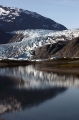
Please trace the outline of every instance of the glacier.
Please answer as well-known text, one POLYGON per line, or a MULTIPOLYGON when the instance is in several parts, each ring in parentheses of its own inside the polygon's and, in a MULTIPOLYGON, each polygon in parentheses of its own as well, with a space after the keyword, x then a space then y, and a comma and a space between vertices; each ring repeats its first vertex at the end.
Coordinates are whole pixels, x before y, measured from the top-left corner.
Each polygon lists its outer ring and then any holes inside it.
POLYGON ((37 30, 32 30, 26 29, 28 30, 24 30, 14 31, 10 33, 13 34, 23 34, 24 38, 17 42, 15 41, 14 43, 2 44, 0 46, 0 59, 13 58, 25 58, 29 60, 31 60, 32 52, 30 51, 34 50, 39 47, 47 44, 53 44, 58 42, 59 41, 64 41, 71 40, 77 37, 79 37, 79 29, 64 30, 62 31, 47 30, 43 30, 35 29, 37 30))

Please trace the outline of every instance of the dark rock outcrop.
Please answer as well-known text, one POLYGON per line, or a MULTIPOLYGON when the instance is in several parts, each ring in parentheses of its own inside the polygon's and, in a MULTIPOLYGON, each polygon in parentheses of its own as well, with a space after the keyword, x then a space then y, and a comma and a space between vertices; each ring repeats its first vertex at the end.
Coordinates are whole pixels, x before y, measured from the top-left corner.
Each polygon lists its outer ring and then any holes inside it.
POLYGON ((60 50, 67 44, 68 44, 69 41, 60 41, 54 44, 51 44, 40 47, 35 50, 35 54, 33 58, 36 59, 44 59, 49 58, 60 50))
POLYGON ((59 56, 60 57, 69 57, 67 58, 75 57, 79 57, 79 37, 77 38, 76 38, 70 41, 60 41, 54 44, 46 45, 36 49, 35 52, 35 54, 33 58, 36 59, 40 59, 44 58, 42 59, 53 57, 59 56))
POLYGON ((62 48, 64 49, 62 49, 55 54, 53 55, 55 56, 66 57, 70 57, 68 58, 73 57, 79 57, 79 37, 77 38, 76 38, 71 41, 64 47, 62 48))
POLYGON ((5 32, 4 31, 0 29, 0 44, 5 44, 9 42, 10 40, 11 38, 12 40, 13 35, 5 32))

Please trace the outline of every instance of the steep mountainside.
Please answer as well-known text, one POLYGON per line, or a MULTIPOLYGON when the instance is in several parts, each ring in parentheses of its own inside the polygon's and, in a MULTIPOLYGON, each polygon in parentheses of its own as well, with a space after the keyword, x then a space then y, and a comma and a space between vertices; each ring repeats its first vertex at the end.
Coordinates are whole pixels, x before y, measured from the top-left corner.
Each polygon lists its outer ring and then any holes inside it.
POLYGON ((60 24, 59 24, 52 20, 41 15, 36 13, 37 12, 32 12, 30 11, 17 8, 10 7, 6 7, 0 6, 0 28, 6 31, 12 31, 19 30, 34 29, 42 29, 57 30, 64 30, 68 29, 64 26, 60 24))
POLYGON ((79 57, 79 37, 77 38, 76 38, 68 43, 65 47, 62 48, 64 49, 62 49, 58 52, 55 54, 54 55, 54 56, 67 57, 79 57))
POLYGON ((0 29, 0 44, 5 44, 9 42, 10 40, 11 38, 12 40, 13 35, 9 33, 7 33, 0 29))

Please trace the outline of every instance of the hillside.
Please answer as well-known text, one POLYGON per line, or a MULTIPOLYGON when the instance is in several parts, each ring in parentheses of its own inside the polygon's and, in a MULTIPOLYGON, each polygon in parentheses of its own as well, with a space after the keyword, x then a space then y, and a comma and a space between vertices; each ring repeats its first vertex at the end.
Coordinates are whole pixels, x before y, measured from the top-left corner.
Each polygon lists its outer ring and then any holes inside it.
POLYGON ((66 57, 70 57, 68 58, 73 57, 79 57, 79 37, 77 38, 76 38, 69 42, 68 44, 55 54, 53 55, 55 56, 66 57))
POLYGON ((9 42, 10 40, 11 38, 12 40, 13 35, 9 33, 7 33, 0 29, 0 44, 5 44, 9 42))
POLYGON ((60 50, 66 45, 70 42, 68 41, 60 41, 58 42, 53 44, 45 45, 36 49, 34 52, 33 60, 34 59, 40 59, 51 58, 52 55, 56 53, 60 50))
POLYGON ((57 30, 64 30, 68 29, 64 26, 60 24, 55 22, 55 21, 50 19, 50 18, 45 17, 35 12, 33 12, 26 10, 21 9, 12 7, 8 7, 0 6, 0 28, 3 30, 8 32, 18 30, 34 29, 42 29, 57 30))

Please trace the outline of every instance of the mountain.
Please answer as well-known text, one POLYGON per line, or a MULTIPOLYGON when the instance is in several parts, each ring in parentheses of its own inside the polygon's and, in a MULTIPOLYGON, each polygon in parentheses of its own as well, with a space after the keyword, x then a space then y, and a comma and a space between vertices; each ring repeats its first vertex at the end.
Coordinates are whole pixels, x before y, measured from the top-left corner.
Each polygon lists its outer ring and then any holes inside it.
POLYGON ((76 38, 69 42, 68 44, 55 54, 53 55, 55 56, 66 57, 70 57, 68 58, 73 57, 79 57, 79 37, 77 38, 76 38))
MULTIPOLYGON (((47 49, 47 50, 43 53, 46 54, 48 53, 46 53, 45 52, 50 51, 50 54, 49 53, 47 54, 51 55, 55 54, 55 52, 57 52, 62 48, 63 48, 65 44, 64 41, 70 41, 68 40, 73 41, 71 40, 77 37, 79 37, 79 29, 73 29, 71 30, 58 31, 56 32, 52 30, 30 30, 16 31, 9 34, 11 34, 16 36, 17 33, 18 37, 20 35, 22 35, 23 38, 19 39, 16 37, 16 41, 14 38, 15 41, 10 41, 10 43, 6 44, 4 44, 0 45, 0 58, 16 58, 31 59, 31 57, 32 57, 36 54, 36 50, 41 47, 44 47, 45 45, 49 45, 49 50, 47 48, 44 49, 47 49), (61 45, 58 44, 62 43, 61 44, 61 45), (28 57, 25 57, 26 56, 28 57)), ((41 50, 43 49, 39 49, 40 51, 41 54, 42 52, 41 50)), ((47 58, 49 57, 48 55, 47 58)))
POLYGON ((64 30, 68 29, 64 26, 58 23, 57 23, 54 21, 39 14, 35 12, 33 12, 26 10, 21 9, 12 7, 4 7, 0 5, 0 28, 3 30, 8 32, 18 30, 34 29, 42 29, 57 30, 64 30))
POLYGON ((6 44, 7 43, 12 39, 13 35, 9 33, 7 33, 0 29, 0 44, 6 44))

